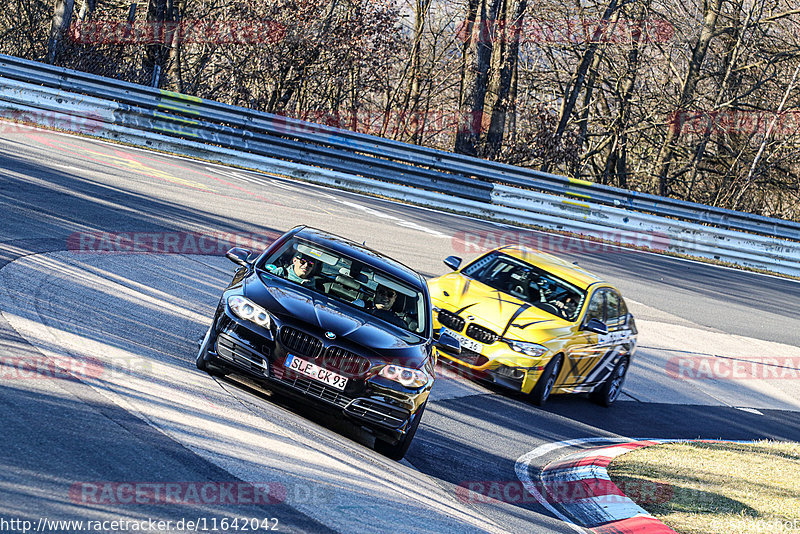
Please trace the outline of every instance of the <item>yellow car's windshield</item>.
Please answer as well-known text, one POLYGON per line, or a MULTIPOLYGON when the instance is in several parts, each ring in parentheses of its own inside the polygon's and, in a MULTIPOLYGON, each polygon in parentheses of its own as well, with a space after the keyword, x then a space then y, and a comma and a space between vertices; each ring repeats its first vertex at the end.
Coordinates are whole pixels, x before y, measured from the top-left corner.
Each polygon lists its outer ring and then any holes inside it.
POLYGON ((554 275, 514 257, 498 252, 493 252, 478 259, 463 269, 462 274, 485 284, 497 290, 511 295, 551 314, 572 321, 576 320, 584 300, 586 292, 554 275))

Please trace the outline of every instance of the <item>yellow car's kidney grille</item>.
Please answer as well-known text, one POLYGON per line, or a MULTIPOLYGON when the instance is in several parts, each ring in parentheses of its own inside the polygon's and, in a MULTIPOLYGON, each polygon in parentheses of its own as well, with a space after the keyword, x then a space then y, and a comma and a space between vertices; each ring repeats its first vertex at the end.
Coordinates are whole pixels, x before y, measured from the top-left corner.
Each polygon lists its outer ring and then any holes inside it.
POLYGON ((453 313, 446 310, 440 310, 438 314, 438 318, 440 323, 450 329, 456 332, 461 332, 465 325, 465 320, 457 315, 453 313))
POLYGON ((466 335, 471 338, 485 344, 492 344, 500 337, 494 332, 477 324, 470 324, 466 330, 466 335))

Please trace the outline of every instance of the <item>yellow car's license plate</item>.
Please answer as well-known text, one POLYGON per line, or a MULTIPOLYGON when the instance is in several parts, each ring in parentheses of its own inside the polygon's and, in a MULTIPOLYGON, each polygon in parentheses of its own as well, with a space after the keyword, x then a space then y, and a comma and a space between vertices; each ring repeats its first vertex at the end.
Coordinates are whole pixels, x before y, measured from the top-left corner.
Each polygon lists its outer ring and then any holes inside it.
POLYGON ((484 345, 461 334, 452 331, 444 327, 443 327, 440 333, 447 333, 454 338, 459 341, 462 347, 477 353, 481 353, 484 347, 484 345))

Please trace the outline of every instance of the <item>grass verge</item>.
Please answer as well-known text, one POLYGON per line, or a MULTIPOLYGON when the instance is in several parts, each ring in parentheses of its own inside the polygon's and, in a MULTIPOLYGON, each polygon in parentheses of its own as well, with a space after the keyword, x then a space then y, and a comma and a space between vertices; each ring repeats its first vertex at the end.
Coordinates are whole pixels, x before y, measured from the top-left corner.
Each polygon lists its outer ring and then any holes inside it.
POLYGON ((677 443, 657 445, 635 450, 614 460, 608 470, 611 480, 643 508, 677 532, 683 534, 711 534, 800 533, 800 443, 788 442, 760 441, 752 444, 720 443, 677 443), (655 487, 659 491, 629 491, 629 489, 655 487))

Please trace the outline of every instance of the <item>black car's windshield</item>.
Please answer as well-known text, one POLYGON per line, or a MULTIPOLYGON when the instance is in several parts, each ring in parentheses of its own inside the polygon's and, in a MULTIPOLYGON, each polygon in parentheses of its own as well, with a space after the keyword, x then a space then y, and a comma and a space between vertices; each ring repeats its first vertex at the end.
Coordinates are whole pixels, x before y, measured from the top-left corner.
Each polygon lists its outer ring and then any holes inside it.
POLYGON ((516 297, 556 316, 572 321, 576 320, 586 294, 583 290, 537 267, 511 256, 496 251, 477 260, 463 269, 461 273, 493 288, 516 297))
POLYGON ((369 265, 323 247, 316 243, 296 238, 290 240, 276 252, 265 259, 260 266, 265 271, 365 311, 382 320, 418 334, 424 334, 427 319, 425 295, 419 290, 369 265))

